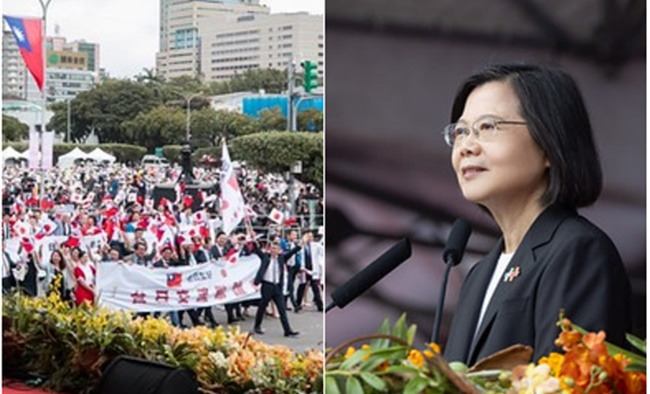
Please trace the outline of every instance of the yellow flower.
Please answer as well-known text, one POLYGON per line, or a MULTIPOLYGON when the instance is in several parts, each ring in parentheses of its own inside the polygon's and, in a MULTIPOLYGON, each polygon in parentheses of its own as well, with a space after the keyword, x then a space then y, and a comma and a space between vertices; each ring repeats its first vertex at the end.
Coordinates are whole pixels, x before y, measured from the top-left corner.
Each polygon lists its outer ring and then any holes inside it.
POLYGON ((357 350, 353 347, 348 347, 345 354, 345 359, 347 359, 351 357, 356 351, 357 350))
POLYGON ((560 376, 560 369, 564 360, 564 355, 554 352, 553 352, 547 357, 543 357, 539 360, 539 364, 548 364, 551 369, 553 376, 558 377, 560 376))
POLYGON ((423 366, 424 358, 421 352, 419 351, 414 349, 409 352, 409 354, 407 358, 412 364, 420 368, 423 366))

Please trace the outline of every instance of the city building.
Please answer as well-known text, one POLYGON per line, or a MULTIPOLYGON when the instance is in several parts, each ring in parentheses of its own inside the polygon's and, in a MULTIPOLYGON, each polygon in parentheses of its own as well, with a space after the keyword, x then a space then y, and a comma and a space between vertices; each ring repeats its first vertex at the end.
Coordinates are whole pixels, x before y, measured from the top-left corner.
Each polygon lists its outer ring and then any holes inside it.
POLYGON ((2 43, 2 97, 24 98, 26 89, 26 75, 27 71, 16 43, 13 34, 8 30, 3 30, 2 43))
POLYGON ((229 15, 266 14, 270 12, 269 8, 259 4, 259 0, 168 0, 161 0, 160 7, 160 24, 159 51, 156 55, 156 74, 167 79, 186 75, 191 76, 198 76, 201 70, 200 63, 201 40, 198 31, 198 21, 208 19, 216 23, 223 17, 229 15))
MULTIPOLYGON (((49 102, 67 101, 73 98, 80 92, 90 90, 99 80, 101 74, 99 66, 99 45, 82 40, 69 42, 63 37, 46 37, 47 63, 47 71, 46 88, 49 102)), ((41 99, 41 93, 38 89, 33 78, 27 69, 17 46, 13 35, 6 27, 3 31, 2 76, 2 93, 3 97, 26 100, 40 105, 41 99)))
POLYGON ((199 20, 199 34, 201 38, 201 72, 207 82, 227 80, 238 74, 254 69, 269 68, 286 69, 291 61, 297 65, 306 60, 317 62, 319 74, 323 74, 324 60, 323 15, 310 15, 304 12, 261 15, 229 16, 218 23, 214 23, 210 20, 199 20))

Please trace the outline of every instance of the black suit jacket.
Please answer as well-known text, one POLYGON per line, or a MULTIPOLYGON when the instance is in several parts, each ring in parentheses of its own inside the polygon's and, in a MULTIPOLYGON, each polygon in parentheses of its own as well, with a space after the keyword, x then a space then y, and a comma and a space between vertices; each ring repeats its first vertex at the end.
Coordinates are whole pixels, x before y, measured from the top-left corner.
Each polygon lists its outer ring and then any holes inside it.
MULTIPOLYGON (((259 268, 254 281, 257 284, 261 283, 267 270, 269 267, 271 260, 271 254, 261 252, 256 244, 254 251, 260 257, 261 261, 260 268, 259 268)), ((300 245, 295 247, 284 254, 278 255, 277 259, 281 267, 284 267, 289 259, 301 249, 300 245)), ((283 285, 283 280, 284 270, 280 270, 280 285, 283 285)))
POLYGON ((625 341, 625 332, 630 330, 630 284, 617 250, 607 235, 573 210, 550 206, 538 217, 524 237, 505 271, 519 266, 520 274, 510 282, 500 279, 475 338, 474 333, 485 293, 503 246, 502 238, 492 251, 472 268, 464 282, 444 353, 445 359, 465 362, 468 366, 486 356, 514 344, 523 344, 533 347, 535 361, 551 352, 561 350, 553 344, 560 330, 556 325, 560 309, 564 309, 566 317, 589 331, 605 330, 608 341, 623 345, 625 341))

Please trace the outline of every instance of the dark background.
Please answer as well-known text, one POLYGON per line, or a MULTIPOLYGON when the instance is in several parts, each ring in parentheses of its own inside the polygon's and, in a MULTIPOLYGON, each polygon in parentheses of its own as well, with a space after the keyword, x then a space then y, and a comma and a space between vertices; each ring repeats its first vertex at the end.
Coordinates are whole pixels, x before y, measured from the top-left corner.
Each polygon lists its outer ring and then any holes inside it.
POLYGON ((470 221, 474 230, 463 263, 451 272, 444 311, 440 342, 445 342, 463 279, 469 268, 493 246, 499 233, 495 224, 484 212, 462 198, 450 162, 450 152, 440 136, 449 119, 453 97, 462 80, 489 63, 513 61, 534 61, 563 67, 577 80, 590 114, 604 173, 604 191, 595 206, 579 211, 608 233, 619 249, 631 280, 634 295, 635 333, 645 338, 646 288, 646 10, 645 1, 543 0, 448 1, 326 0, 326 112, 327 300, 329 294, 405 235, 413 240, 413 256, 368 292, 342 310, 336 308, 326 315, 326 347, 334 347, 348 339, 375 332, 385 317, 395 320, 403 312, 419 327, 416 347, 430 339, 443 270, 442 248, 454 219, 460 215, 470 221))

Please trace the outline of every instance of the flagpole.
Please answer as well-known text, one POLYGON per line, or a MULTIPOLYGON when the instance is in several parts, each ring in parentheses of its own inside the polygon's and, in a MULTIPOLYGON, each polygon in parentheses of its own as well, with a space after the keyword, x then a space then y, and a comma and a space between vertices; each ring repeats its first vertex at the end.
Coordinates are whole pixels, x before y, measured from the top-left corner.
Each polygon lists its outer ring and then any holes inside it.
POLYGON ((39 152, 40 156, 39 161, 40 178, 39 193, 39 207, 44 195, 44 182, 45 172, 43 166, 44 162, 43 141, 45 131, 47 94, 47 87, 46 83, 47 79, 47 71, 46 32, 47 10, 51 0, 38 0, 42 8, 42 25, 43 30, 42 35, 42 63, 43 73, 42 90, 41 126, 39 134, 39 152))

